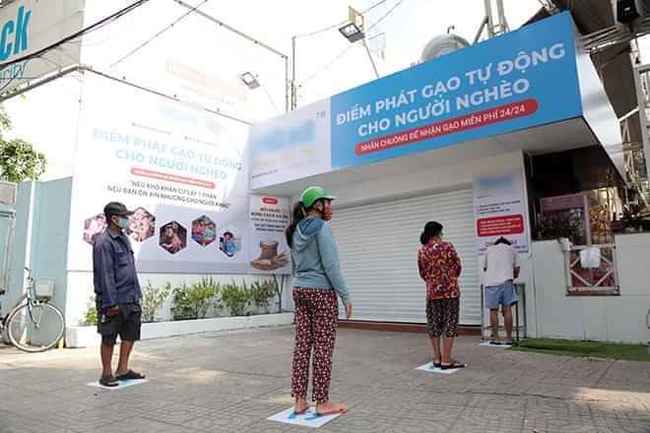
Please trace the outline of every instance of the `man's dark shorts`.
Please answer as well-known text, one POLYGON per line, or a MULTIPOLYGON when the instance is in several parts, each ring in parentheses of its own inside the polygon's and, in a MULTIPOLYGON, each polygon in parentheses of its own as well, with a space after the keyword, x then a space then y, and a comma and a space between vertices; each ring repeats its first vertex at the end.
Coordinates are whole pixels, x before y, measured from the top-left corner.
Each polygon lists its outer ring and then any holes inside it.
POLYGON ((141 328, 141 307, 137 304, 125 304, 119 305, 120 313, 110 318, 100 311, 98 314, 98 332, 102 337, 102 343, 107 344, 115 344, 118 334, 121 341, 136 341, 140 340, 141 328))

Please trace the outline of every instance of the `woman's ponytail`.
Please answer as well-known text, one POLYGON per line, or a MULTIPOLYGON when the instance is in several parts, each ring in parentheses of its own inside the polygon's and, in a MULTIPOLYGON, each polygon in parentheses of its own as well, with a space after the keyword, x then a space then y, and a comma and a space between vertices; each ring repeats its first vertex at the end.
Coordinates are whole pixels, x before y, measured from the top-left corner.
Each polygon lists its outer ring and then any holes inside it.
POLYGON ((293 211, 292 220, 290 224, 287 228, 285 232, 287 243, 290 248, 292 248, 293 241, 293 237, 295 233, 297 227, 301 220, 305 218, 306 212, 302 202, 297 202, 294 206, 293 211))

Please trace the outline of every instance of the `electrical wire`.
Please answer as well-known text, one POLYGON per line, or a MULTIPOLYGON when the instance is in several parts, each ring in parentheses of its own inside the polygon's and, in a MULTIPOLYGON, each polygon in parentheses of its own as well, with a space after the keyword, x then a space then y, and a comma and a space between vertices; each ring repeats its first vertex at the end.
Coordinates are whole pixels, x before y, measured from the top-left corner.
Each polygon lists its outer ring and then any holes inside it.
POLYGON ((168 25, 155 34, 150 38, 139 45, 130 51, 125 55, 109 66, 112 68, 116 66, 136 53, 148 45, 163 34, 172 29, 175 25, 179 23, 193 13, 202 6, 210 0, 203 0, 203 1, 176 19, 168 25))
POLYGON ((40 57, 50 51, 62 45, 75 40, 80 37, 93 31, 102 28, 107 24, 116 20, 150 1, 151 0, 138 0, 130 5, 110 15, 87 27, 80 30, 73 34, 58 41, 32 53, 26 55, 22 57, 0 64, 0 70, 4 69, 15 64, 20 63, 33 58, 40 57))
MULTIPOLYGON (((294 36, 297 38, 301 38, 313 36, 322 33, 335 29, 337 29, 350 21, 346 19, 342 21, 308 33, 301 34, 294 36)), ((366 9, 361 11, 362 14, 365 14, 384 4, 390 0, 381 0, 366 9)))
MULTIPOLYGON (((73 42, 85 35, 89 34, 102 28, 150 1, 151 0, 139 0, 126 7, 104 18, 89 26, 78 31, 73 34, 43 48, 14 60, 0 64, 0 72, 9 67, 19 63, 24 63, 23 68, 25 70, 32 59, 39 59, 53 63, 57 63, 43 57, 48 53, 60 47, 65 44, 73 42)), ((9 86, 17 80, 24 80, 35 79, 35 77, 12 76, 0 89, 0 94, 4 93, 9 86)))
MULTIPOLYGON (((338 54, 329 62, 302 81, 301 85, 303 85, 312 80, 322 73, 326 71, 330 68, 339 60, 344 56, 356 45, 351 44, 348 46, 338 54)), ((387 12, 368 28, 368 32, 372 30, 378 26, 382 22, 390 16, 399 6, 403 4, 405 0, 398 0, 387 12)))
POLYGON ((277 113, 281 113, 280 109, 279 109, 272 96, 266 87, 262 84, 260 86, 263 90, 267 97, 270 103, 276 111, 277 113))

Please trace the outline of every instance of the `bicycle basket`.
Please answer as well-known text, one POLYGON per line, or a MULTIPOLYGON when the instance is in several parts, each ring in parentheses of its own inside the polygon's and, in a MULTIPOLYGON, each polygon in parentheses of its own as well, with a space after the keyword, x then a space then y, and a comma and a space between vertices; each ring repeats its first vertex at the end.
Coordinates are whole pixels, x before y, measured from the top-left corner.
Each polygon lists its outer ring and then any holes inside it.
POLYGON ((34 290, 36 298, 42 299, 44 298, 49 299, 53 297, 54 293, 54 280, 39 280, 35 282, 34 290))

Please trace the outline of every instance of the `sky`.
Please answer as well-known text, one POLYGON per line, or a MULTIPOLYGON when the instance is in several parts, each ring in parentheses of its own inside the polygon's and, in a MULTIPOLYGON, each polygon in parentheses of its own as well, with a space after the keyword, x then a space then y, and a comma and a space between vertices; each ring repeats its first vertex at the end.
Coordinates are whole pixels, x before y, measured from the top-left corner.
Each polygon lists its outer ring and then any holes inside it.
MULTIPOLYGON (((375 56, 380 75, 386 75, 406 68, 418 60, 424 47, 431 38, 446 33, 450 26, 455 26, 452 32, 472 42, 485 14, 482 0, 386 0, 367 14, 366 19, 367 36, 371 47, 383 38, 385 42, 385 61, 375 56)), ((255 0, 243 0, 236 3, 232 2, 207 3, 201 8, 286 53, 291 53, 291 36, 304 35, 343 21, 347 18, 349 5, 362 12, 380 1, 376 0, 275 0, 271 2, 262 2, 255 0), (242 8, 254 12, 241 14, 242 8)), ((310 36, 304 36, 296 38, 296 65, 299 88, 299 106, 324 98, 374 79, 375 75, 366 51, 361 43, 351 45, 335 28, 310 36)), ((511 28, 516 29, 533 15, 540 7, 538 0, 505 0, 506 16, 511 28)))

